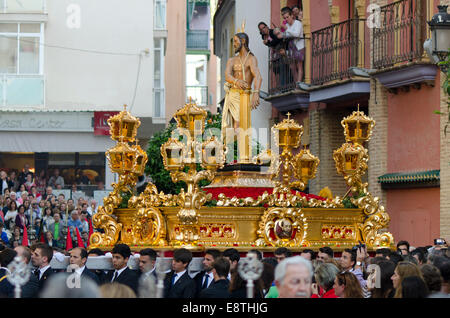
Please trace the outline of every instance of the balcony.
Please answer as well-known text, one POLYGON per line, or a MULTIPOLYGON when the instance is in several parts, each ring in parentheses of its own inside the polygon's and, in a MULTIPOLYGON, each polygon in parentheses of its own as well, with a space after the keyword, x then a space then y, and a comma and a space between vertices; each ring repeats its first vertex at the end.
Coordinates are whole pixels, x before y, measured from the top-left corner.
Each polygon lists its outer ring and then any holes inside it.
POLYGON ((26 13, 46 13, 46 0, 19 0, 21 1, 13 0, 0 0, 0 13, 13 13, 17 14, 26 13))
POLYGON ((425 15, 420 12, 423 1, 419 0, 401 0, 385 6, 381 7, 380 16, 380 28, 373 28, 373 67, 378 69, 390 67, 405 62, 410 62, 423 56, 423 44, 426 38, 426 26, 425 15))
POLYGON ((188 30, 186 33, 186 49, 189 50, 201 51, 205 51, 209 50, 209 31, 207 30, 188 30))
POLYGON ((427 1, 421 0, 401 0, 381 7, 380 12, 380 28, 373 29, 373 53, 372 64, 375 71, 371 74, 380 81, 391 93, 396 93, 398 88, 403 88, 407 91, 410 85, 419 88, 422 83, 430 85, 434 85, 437 70, 435 66, 430 64, 425 56, 423 46, 426 39, 429 35, 429 30, 426 23, 427 15, 433 14, 429 6, 426 5, 427 1))
POLYGON ((360 34, 360 24, 365 20, 357 19, 351 19, 346 21, 332 25, 316 31, 312 33, 312 85, 321 85, 328 82, 350 78, 351 74, 350 71, 352 67, 363 67, 364 55, 364 48, 360 36, 364 39, 364 34, 360 34))
POLYGON ((201 106, 205 106, 209 105, 208 96, 208 86, 186 86, 186 99, 188 103, 190 97, 195 101, 197 105, 201 106))
POLYGON ((45 102, 45 90, 44 77, 41 75, 13 75, 5 74, 0 76, 0 106, 5 107, 32 106, 44 106, 45 102))

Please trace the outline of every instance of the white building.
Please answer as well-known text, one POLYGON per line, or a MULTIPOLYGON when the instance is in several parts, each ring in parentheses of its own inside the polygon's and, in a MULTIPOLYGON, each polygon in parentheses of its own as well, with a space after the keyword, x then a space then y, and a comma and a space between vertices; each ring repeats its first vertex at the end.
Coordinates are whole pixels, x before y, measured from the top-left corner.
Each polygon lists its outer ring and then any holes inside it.
POLYGON ((21 169, 26 162, 37 171, 59 168, 69 183, 74 177, 74 172, 77 168, 95 170, 107 188, 114 179, 107 165, 104 152, 115 143, 109 137, 101 132, 107 129, 105 119, 114 111, 121 111, 125 103, 133 115, 139 117, 142 123, 137 134, 145 150, 147 138, 165 126, 164 83, 164 46, 167 35, 166 24, 166 0, 0 0, 0 169, 21 169))

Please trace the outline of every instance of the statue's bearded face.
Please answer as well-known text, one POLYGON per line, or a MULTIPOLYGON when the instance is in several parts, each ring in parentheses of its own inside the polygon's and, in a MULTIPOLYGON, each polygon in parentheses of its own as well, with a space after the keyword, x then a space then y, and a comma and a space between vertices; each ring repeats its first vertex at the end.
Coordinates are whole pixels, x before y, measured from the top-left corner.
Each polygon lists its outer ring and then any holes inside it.
POLYGON ((240 38, 236 36, 234 38, 234 45, 235 53, 241 52, 240 51, 242 47, 242 43, 240 38))

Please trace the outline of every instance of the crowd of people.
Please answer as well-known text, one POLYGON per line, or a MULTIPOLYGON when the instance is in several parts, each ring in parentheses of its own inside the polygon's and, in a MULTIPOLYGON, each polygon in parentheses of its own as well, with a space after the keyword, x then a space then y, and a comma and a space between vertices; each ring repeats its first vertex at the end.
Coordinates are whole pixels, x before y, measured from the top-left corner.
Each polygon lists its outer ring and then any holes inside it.
POLYGON ((86 198, 77 191, 75 183, 72 187, 72 198, 67 198, 61 193, 57 195, 53 193, 53 189, 62 189, 65 185, 63 177, 59 175, 59 169, 54 169, 53 174, 50 178, 46 178, 44 173, 40 173, 38 178, 26 164, 23 170, 19 175, 13 169, 8 175, 4 170, 0 171, 0 242, 8 247, 13 248, 20 246, 30 246, 37 242, 43 242, 56 249, 64 250, 68 241, 66 232, 70 232, 73 246, 89 246, 89 236, 94 232, 92 225, 92 217, 97 211, 98 206, 95 200, 86 198))
POLYGON ((270 48, 270 60, 272 65, 271 84, 272 87, 286 84, 286 82, 302 82, 303 78, 303 62, 305 58, 305 44, 302 20, 303 16, 301 8, 296 5, 291 8, 285 7, 281 9, 281 13, 283 20, 281 27, 272 24, 274 28, 270 28, 266 23, 262 21, 257 25, 264 44, 270 48))
MULTIPOLYGON (((247 298, 247 282, 241 277, 239 269, 241 255, 234 247, 221 251, 217 249, 207 249, 202 260, 203 270, 194 273, 189 270, 193 257, 192 252, 185 248, 176 249, 171 260, 171 268, 156 267, 158 254, 155 250, 149 248, 133 253, 127 244, 116 244, 109 254, 113 270, 89 269, 85 266, 88 259, 106 255, 102 250, 77 247, 65 253, 69 258, 69 265, 74 271, 60 270, 61 274, 51 268, 51 259, 61 252, 45 243, 39 242, 28 247, 19 245, 13 249, 0 245, 0 295, 4 297, 13 297, 14 287, 6 278, 10 273, 7 266, 18 256, 29 266, 31 273, 29 282, 21 288, 22 297, 79 298, 119 298, 156 297, 157 279, 164 279, 164 286, 160 296, 166 298, 235 298, 247 298), (81 279, 78 287, 68 284, 67 273, 72 272, 81 279), (131 257, 138 258, 140 269, 130 269, 128 265, 131 257)), ((450 258, 446 243, 432 246, 413 248, 405 241, 399 241, 396 252, 385 247, 377 250, 371 258, 363 244, 343 251, 339 257, 335 257, 333 250, 327 246, 320 248, 317 253, 308 248, 296 255, 286 248, 277 248, 271 257, 263 257, 263 253, 256 249, 251 250, 245 255, 258 259, 263 265, 262 275, 254 282, 253 299, 276 298, 450 298, 450 258)))

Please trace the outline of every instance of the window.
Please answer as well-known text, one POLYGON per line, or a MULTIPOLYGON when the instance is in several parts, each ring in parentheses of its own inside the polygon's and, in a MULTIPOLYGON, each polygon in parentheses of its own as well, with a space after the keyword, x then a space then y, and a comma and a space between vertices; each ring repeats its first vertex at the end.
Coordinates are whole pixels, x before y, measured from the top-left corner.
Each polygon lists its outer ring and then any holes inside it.
POLYGON ((20 23, 16 24, 6 23, 0 23, 0 73, 7 74, 42 74, 43 48, 40 44, 42 41, 42 34, 43 24, 37 23, 20 23))
POLYGON ((161 30, 165 30, 166 28, 166 0, 155 0, 154 15, 154 29, 161 30))
POLYGON ((164 38, 155 38, 154 41, 154 108, 153 117, 160 118, 165 118, 165 100, 164 91, 165 93, 164 84, 164 38))
POLYGON ((46 11, 46 0, 0 0, 0 6, 1 12, 6 13, 41 13, 46 11))
POLYGON ((186 98, 188 101, 190 97, 199 105, 204 106, 208 105, 208 97, 207 74, 207 55, 188 54, 186 57, 186 98))
POLYGON ((45 94, 43 70, 43 62, 44 46, 40 44, 43 40, 44 23, 0 23, 0 106, 43 106, 45 103, 45 94))

